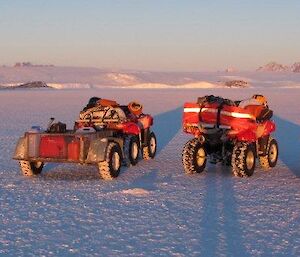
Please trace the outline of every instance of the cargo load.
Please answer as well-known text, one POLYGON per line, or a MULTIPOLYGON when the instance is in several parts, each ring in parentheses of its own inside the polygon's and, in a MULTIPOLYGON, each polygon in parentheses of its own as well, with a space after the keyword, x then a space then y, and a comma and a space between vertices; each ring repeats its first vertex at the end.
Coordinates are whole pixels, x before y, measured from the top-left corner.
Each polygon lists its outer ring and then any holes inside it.
POLYGON ((251 98, 240 101, 234 101, 216 96, 211 95, 209 96, 199 97, 195 103, 185 103, 183 113, 183 131, 194 136, 194 139, 188 141, 183 150, 183 163, 186 174, 203 172, 208 156, 213 164, 219 162, 232 165, 233 173, 238 176, 251 176, 254 170, 256 157, 258 157, 263 168, 267 169, 276 165, 278 154, 278 146, 276 140, 271 137, 271 133, 275 131, 276 127, 274 121, 271 120, 273 113, 269 108, 266 98, 261 95, 253 95, 251 98))

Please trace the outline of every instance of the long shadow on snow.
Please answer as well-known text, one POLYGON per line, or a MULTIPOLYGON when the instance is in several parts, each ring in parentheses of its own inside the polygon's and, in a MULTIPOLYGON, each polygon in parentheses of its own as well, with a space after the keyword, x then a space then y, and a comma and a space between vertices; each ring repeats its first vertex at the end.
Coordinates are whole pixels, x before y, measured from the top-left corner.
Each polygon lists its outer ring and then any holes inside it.
POLYGON ((297 177, 300 177, 300 125, 293 123, 278 116, 273 116, 276 123, 277 129, 275 134, 278 142, 279 148, 279 157, 297 177))
MULTIPOLYGON (((204 192, 205 196, 203 204, 204 212, 200 224, 200 229, 202 229, 201 236, 202 245, 204 246, 201 250, 201 256, 217 256, 218 252, 219 246, 225 244, 226 256, 250 256, 246 251, 244 244, 245 240, 242 233, 237 210, 237 202, 234 194, 233 185, 233 180, 232 176, 220 176, 219 178, 220 182, 218 184, 218 176, 216 175, 217 171, 217 166, 211 165, 208 170, 208 174, 204 174, 205 184, 204 192)), ((222 171, 225 167, 221 167, 222 171)), ((228 173, 225 170, 223 172, 228 173)))
MULTIPOLYGON (((157 155, 164 149, 175 136, 178 132, 181 127, 182 107, 177 108, 154 116, 154 122, 153 131, 155 132, 157 139, 157 155)), ((151 169, 149 173, 146 174, 141 177, 137 177, 131 184, 131 187, 136 187, 143 188, 149 190, 155 190, 156 188, 155 183, 158 179, 158 175, 159 169, 151 169)), ((123 170, 122 173, 126 171, 127 170, 123 170)), ((169 178, 164 178, 167 180, 169 178)))
POLYGON ((181 106, 177 108, 154 116, 154 124, 153 129, 157 137, 158 146, 157 153, 158 153, 165 148, 168 144, 175 136, 178 132, 181 127, 182 116, 183 106, 182 108, 181 106))
POLYGON ((158 174, 158 170, 156 169, 154 169, 147 173, 141 177, 136 178, 130 185, 131 188, 140 188, 151 191, 156 190, 157 188, 155 184, 156 179, 157 181, 158 174))

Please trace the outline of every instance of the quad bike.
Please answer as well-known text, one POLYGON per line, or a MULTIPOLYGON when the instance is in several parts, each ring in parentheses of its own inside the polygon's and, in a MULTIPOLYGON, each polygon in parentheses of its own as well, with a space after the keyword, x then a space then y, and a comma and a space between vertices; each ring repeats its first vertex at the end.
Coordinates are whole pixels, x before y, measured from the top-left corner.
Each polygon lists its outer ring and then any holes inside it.
POLYGON ((242 105, 240 101, 233 101, 219 97, 212 96, 199 97, 197 103, 185 103, 183 117, 183 131, 194 136, 194 138, 188 141, 183 148, 182 159, 184 170, 187 174, 201 173, 204 169, 208 160, 215 164, 220 162, 225 165, 232 166, 233 175, 242 177, 251 176, 254 172, 257 157, 262 168, 266 170, 275 167, 278 157, 278 146, 277 142, 270 134, 276 130, 275 124, 271 119, 273 113, 268 107, 266 103, 259 105, 252 105, 250 100, 249 105, 242 105))
POLYGON ((84 109, 80 112, 79 119, 75 122, 74 129, 70 130, 66 130, 66 125, 62 123, 53 123, 54 119, 52 117, 46 131, 37 126, 33 126, 31 130, 27 131, 19 140, 17 144, 13 159, 18 160, 23 175, 30 176, 40 174, 43 168, 45 162, 62 162, 97 165, 99 170, 99 174, 102 179, 112 179, 118 176, 122 165, 136 165, 140 158, 140 151, 143 159, 147 160, 155 157, 157 144, 155 134, 150 130, 153 123, 153 117, 142 112, 142 106, 138 103, 132 102, 127 105, 120 105, 114 101, 92 97, 84 109))

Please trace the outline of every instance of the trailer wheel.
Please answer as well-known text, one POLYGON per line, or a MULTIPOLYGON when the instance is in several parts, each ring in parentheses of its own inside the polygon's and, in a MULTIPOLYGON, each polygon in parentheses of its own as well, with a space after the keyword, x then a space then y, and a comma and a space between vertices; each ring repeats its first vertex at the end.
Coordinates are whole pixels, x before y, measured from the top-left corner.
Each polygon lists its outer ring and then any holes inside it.
POLYGON ((256 153, 254 145, 251 143, 241 142, 237 142, 234 146, 232 156, 232 160, 231 160, 233 175, 241 177, 245 177, 253 175, 255 167, 256 161, 256 153))
POLYGON ((182 161, 185 173, 188 174, 201 173, 204 169, 206 165, 207 158, 207 154, 204 145, 196 138, 194 138, 186 143, 183 149, 182 154, 182 161))
POLYGON ((19 162, 21 170, 21 171, 24 176, 32 176, 40 174, 42 171, 44 164, 43 162, 35 162, 25 161, 21 161, 19 162))
POLYGON ((127 166, 134 165, 135 165, 138 163, 140 147, 140 142, 138 136, 130 136, 126 138, 124 144, 124 148, 125 162, 127 166))
POLYGON ((147 141, 147 145, 143 147, 142 152, 143 159, 147 160, 152 159, 154 158, 156 153, 157 147, 157 142, 156 137, 154 133, 155 132, 151 132, 148 137, 147 141))
POLYGON ((122 159, 122 154, 120 146, 116 143, 114 142, 110 142, 107 147, 106 152, 106 156, 104 161, 98 163, 98 166, 100 177, 105 180, 111 180, 119 175, 121 167, 122 159))
POLYGON ((271 168, 275 167, 277 163, 278 157, 279 152, 278 147, 277 141, 271 137, 270 137, 268 142, 267 151, 267 155, 261 156, 259 158, 260 163, 261 167, 265 170, 269 170, 271 168))

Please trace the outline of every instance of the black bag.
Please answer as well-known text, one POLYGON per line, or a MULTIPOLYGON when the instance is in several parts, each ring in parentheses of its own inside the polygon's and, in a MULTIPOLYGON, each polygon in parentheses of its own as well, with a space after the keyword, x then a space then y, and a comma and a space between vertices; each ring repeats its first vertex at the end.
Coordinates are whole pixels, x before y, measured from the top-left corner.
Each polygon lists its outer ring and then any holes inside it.
POLYGON ((218 103, 220 106, 221 104, 224 105, 235 106, 236 104, 235 105, 234 101, 217 96, 211 95, 207 95, 203 97, 198 97, 197 102, 198 104, 202 105, 214 103, 218 103))
POLYGON ((271 119, 273 115, 273 111, 267 108, 263 109, 257 118, 256 118, 258 122, 263 122, 267 120, 270 120, 271 119))
POLYGON ((90 97, 88 104, 84 107, 82 111, 85 111, 96 106, 97 106, 97 102, 102 99, 98 97, 92 97, 91 99, 90 97))
POLYGON ((55 123, 53 123, 50 127, 48 132, 53 133, 65 133, 66 131, 66 124, 59 122, 55 123))

